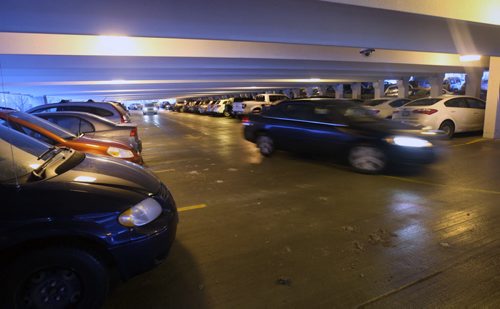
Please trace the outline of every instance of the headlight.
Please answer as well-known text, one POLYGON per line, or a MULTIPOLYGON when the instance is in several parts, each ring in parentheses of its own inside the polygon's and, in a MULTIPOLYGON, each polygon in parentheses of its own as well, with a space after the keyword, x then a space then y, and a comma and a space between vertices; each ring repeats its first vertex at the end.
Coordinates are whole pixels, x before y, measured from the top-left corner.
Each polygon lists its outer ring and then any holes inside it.
POLYGON ((132 152, 132 151, 126 149, 115 147, 110 147, 107 149, 107 153, 111 156, 119 158, 133 158, 134 156, 134 154, 132 152))
POLYGON ((158 202, 152 198, 147 198, 136 205, 127 210, 120 215, 118 219, 120 224, 126 227, 142 226, 147 224, 159 217, 162 212, 162 208, 158 202))
POLYGON ((432 147, 432 144, 428 141, 424 139, 414 137, 402 136, 395 136, 387 138, 386 137, 385 141, 391 144, 407 147, 414 147, 418 148, 427 147, 432 147))

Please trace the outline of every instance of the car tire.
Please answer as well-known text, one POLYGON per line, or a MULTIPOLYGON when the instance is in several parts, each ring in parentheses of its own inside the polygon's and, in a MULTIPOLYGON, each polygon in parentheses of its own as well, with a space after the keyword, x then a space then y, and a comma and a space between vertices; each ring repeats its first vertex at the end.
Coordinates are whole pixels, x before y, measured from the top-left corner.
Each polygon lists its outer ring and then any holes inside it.
POLYGON ((449 120, 446 120, 440 125, 439 130, 440 130, 444 131, 449 139, 450 139, 453 137, 455 130, 455 126, 453 122, 449 120))
POLYGON ((52 247, 28 253, 20 257, 8 267, 6 278, 9 286, 2 291, 2 308, 100 308, 103 304, 109 288, 109 273, 103 263, 91 253, 80 249, 65 247, 52 247))
POLYGON ((270 137, 266 135, 259 135, 256 140, 256 144, 259 149, 260 153, 264 156, 268 157, 272 155, 273 154, 275 150, 274 146, 274 142, 271 137, 270 137))
POLYGON ((386 169, 387 165, 387 158, 385 154, 382 150, 377 147, 368 145, 359 145, 350 149, 348 156, 348 160, 351 167, 358 172, 362 173, 371 174, 377 174, 382 172, 386 169))

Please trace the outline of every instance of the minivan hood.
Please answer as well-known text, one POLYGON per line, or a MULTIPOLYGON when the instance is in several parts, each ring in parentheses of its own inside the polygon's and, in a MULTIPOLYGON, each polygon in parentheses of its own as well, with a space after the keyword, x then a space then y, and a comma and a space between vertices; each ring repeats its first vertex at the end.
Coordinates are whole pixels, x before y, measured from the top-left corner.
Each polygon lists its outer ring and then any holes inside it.
POLYGON ((115 188, 134 191, 142 194, 149 195, 157 193, 160 188, 160 181, 150 172, 146 169, 136 164, 119 159, 108 157, 98 156, 90 154, 86 154, 86 158, 79 164, 75 167, 56 177, 57 180, 63 182, 74 182, 115 188))
POLYGON ((354 128, 359 129, 380 133, 395 134, 399 133, 416 134, 420 134, 422 127, 418 125, 414 125, 403 123, 397 121, 381 119, 376 121, 370 122, 353 122, 349 125, 354 128))

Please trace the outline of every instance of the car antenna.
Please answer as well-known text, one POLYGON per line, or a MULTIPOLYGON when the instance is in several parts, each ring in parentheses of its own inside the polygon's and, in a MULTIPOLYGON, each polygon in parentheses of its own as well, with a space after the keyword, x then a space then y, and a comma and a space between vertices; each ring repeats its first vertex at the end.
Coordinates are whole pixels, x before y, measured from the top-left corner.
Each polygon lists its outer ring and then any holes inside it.
POLYGON ((16 165, 14 161, 14 152, 12 143, 9 143, 10 145, 12 161, 12 166, 14 174, 15 179, 15 183, 16 189, 18 189, 19 191, 20 187, 17 173, 16 166, 16 165))
POLYGON ((2 63, 0 60, 0 74, 2 90, 2 94, 3 98, 2 100, 4 104, 5 107, 7 107, 6 94, 4 86, 5 86, 4 83, 3 70, 2 63))

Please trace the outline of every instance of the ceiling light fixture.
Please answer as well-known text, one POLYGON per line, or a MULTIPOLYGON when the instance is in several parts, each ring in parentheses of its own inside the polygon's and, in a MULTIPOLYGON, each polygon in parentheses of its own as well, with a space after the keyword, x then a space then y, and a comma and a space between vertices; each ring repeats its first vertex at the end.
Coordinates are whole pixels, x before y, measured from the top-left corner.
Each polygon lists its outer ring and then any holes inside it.
POLYGON ((478 61, 481 59, 481 55, 461 55, 459 58, 461 62, 465 62, 478 61))

